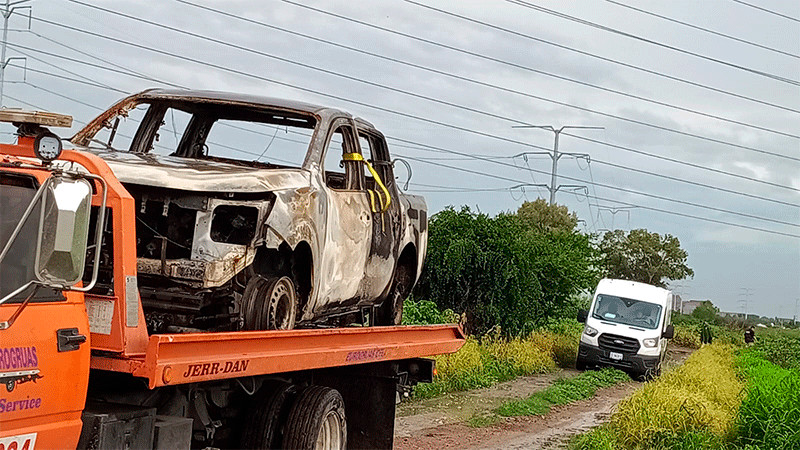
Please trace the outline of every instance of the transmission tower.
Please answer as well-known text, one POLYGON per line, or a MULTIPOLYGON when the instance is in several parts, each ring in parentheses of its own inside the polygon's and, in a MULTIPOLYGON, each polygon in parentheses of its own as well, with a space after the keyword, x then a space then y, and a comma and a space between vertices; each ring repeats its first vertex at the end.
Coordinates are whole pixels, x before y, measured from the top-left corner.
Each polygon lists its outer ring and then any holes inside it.
POLYGON ((548 190, 550 194, 549 204, 551 205, 555 203, 556 192, 563 188, 580 189, 586 189, 586 186, 580 185, 557 185, 557 171, 559 159, 563 156, 569 156, 577 158, 583 158, 590 162, 590 155, 581 153, 567 153, 565 152, 559 153, 558 149, 560 133, 566 129, 604 129, 604 127, 588 126, 580 126, 566 125, 556 129, 552 126, 548 125, 524 125, 522 126, 515 126, 511 128, 538 128, 547 130, 554 133, 554 145, 552 153, 548 152, 526 152, 515 156, 519 156, 533 154, 542 154, 550 156, 552 160, 551 181, 550 185, 545 186, 548 190))

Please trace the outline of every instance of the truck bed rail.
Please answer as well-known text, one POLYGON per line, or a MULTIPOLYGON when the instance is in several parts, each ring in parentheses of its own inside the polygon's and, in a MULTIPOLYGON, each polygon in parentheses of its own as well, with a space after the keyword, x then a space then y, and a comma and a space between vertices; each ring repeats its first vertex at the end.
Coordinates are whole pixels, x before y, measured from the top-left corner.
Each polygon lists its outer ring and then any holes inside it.
POLYGON ((120 358, 104 355, 92 355, 91 368, 130 373, 135 376, 148 379, 150 389, 161 386, 306 370, 421 357, 455 352, 465 343, 465 336, 461 328, 455 325, 363 327, 329 329, 231 332, 151 335, 144 359, 120 358))

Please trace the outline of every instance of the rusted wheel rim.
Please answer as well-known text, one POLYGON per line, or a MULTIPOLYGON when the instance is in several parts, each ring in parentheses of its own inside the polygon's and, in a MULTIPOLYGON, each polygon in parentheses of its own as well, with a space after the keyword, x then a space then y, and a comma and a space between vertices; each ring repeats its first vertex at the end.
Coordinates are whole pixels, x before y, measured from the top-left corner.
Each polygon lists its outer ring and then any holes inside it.
POLYGON ((293 328, 296 315, 296 296, 293 282, 287 277, 281 277, 275 284, 269 293, 269 297, 267 300, 269 304, 268 320, 270 329, 288 329, 293 328))

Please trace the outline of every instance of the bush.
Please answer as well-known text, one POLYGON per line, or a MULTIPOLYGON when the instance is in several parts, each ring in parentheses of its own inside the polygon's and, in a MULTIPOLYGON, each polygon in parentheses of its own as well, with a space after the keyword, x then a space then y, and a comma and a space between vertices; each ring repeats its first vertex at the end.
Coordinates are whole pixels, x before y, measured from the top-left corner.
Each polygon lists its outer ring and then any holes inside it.
POLYGON ((414 298, 409 298, 404 301, 402 323, 404 325, 427 325, 453 323, 457 323, 459 319, 458 315, 451 310, 447 309, 440 311, 435 303, 431 301, 425 300, 414 301, 414 298))
POLYGON ((415 289, 415 295, 434 301, 440 308, 448 308, 465 317, 464 327, 467 333, 481 335, 498 326, 508 336, 523 336, 542 325, 548 317, 572 308, 571 299, 578 293, 595 285, 598 277, 595 261, 595 251, 588 236, 575 232, 555 232, 538 230, 515 214, 501 214, 495 217, 473 213, 467 206, 458 211, 449 208, 439 212, 430 219, 427 258, 422 275, 415 289))

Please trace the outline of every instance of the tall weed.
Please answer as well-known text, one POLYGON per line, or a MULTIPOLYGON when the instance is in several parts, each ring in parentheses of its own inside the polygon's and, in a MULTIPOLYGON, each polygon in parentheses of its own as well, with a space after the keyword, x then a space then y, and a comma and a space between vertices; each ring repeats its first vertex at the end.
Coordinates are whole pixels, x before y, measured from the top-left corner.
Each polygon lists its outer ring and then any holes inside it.
POLYGON ((738 423, 738 445, 751 448, 787 450, 800 448, 800 371, 782 368, 758 356, 759 351, 744 351, 739 360, 739 365, 748 381, 746 390, 747 394, 741 406, 738 423))
POLYGON ((597 433, 613 437, 614 447, 627 448, 714 448, 731 439, 736 427, 737 414, 741 399, 743 384, 739 379, 734 366, 732 345, 714 344, 705 346, 693 354, 684 364, 653 381, 646 383, 630 397, 620 402, 608 425, 577 440, 575 445, 579 448, 591 448, 591 444, 597 441, 597 437, 590 435, 597 433))

